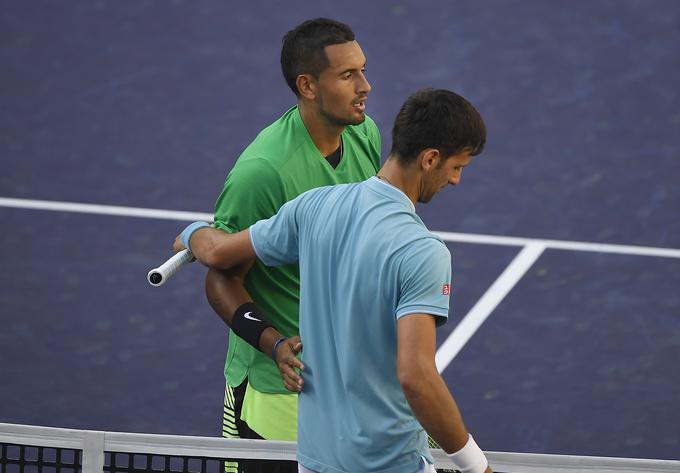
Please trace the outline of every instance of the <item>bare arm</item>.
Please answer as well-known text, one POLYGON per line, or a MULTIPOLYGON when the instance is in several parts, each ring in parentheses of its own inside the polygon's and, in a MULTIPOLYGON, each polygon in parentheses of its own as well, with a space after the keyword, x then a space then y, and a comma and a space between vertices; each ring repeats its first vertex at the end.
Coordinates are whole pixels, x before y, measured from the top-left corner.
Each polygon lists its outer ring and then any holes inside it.
MULTIPOLYGON (((454 453, 463 448, 468 440, 468 433, 457 405, 455 401, 437 370, 435 362, 436 343, 435 320, 433 316, 428 314, 412 314, 399 318, 397 326, 398 345, 397 354, 397 374, 406 398, 417 419, 432 438, 448 453, 454 453)), ((487 468, 486 472, 490 473, 491 469, 487 468)))
MULTIPOLYGON (((248 229, 231 234, 215 228, 203 227, 193 232, 190 241, 191 252, 197 260, 206 266, 217 269, 229 269, 255 259, 256 255, 251 242, 248 229)), ((186 248, 178 235, 173 245, 176 252, 186 248)))
MULTIPOLYGON (((244 277, 252 266, 256 256, 247 230, 232 234, 210 227, 196 229, 191 235, 189 243, 193 255, 203 264, 211 268, 206 279, 206 294, 211 305, 215 311, 229 326, 233 327, 232 319, 235 312, 242 305, 253 300, 243 286, 244 277)), ((291 391, 300 392, 303 387, 302 379, 294 369, 305 369, 295 355, 303 348, 298 336, 287 339, 277 347, 275 359, 286 388, 291 391)), ((274 327, 267 327, 260 335, 255 346, 255 341, 251 342, 255 348, 270 356, 277 340, 282 336, 274 327)), ((179 235, 172 246, 177 252, 185 248, 179 235)))
MULTIPOLYGON (((231 327, 232 317, 238 307, 253 300, 244 287, 245 277, 255 260, 251 260, 230 270, 221 270, 209 269, 205 282, 206 296, 213 310, 231 327)), ((295 336, 288 339, 277 348, 276 361, 286 389, 295 392, 301 391, 303 387, 303 380, 293 368, 304 369, 303 364, 294 356, 303 348, 299 338, 295 336)), ((269 355, 276 341, 282 336, 274 327, 269 327, 262 332, 259 341, 259 347, 254 347, 269 355)))
POLYGON ((232 321, 232 317, 237 308, 248 302, 252 302, 252 298, 247 291, 244 286, 245 277, 255 261, 251 260, 245 263, 228 270, 220 270, 209 268, 206 278, 205 285, 206 296, 212 308, 224 321, 227 325, 231 326, 232 321))

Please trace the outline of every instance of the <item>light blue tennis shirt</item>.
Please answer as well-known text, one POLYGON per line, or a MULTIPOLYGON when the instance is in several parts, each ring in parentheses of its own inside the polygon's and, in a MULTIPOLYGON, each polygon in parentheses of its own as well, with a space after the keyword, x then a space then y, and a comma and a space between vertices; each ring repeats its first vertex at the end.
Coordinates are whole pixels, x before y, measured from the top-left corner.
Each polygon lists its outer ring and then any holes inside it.
POLYGON ((300 261, 300 334, 303 343, 304 387, 298 402, 298 461, 307 468, 320 473, 415 473, 422 468, 422 455, 432 462, 427 443, 427 435, 409 407, 396 375, 397 319, 415 313, 434 314, 442 324, 448 315, 452 257, 443 242, 427 230, 407 196, 398 189, 373 177, 360 183, 331 186, 310 190, 284 205, 277 214, 250 227, 250 237, 257 256, 265 265, 274 266, 300 261))

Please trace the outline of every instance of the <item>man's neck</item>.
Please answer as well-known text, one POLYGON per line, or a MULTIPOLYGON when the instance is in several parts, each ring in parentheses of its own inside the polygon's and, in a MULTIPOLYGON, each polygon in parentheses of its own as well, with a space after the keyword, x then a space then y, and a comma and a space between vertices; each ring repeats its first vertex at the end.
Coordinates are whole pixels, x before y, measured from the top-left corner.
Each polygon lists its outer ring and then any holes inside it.
POLYGON ((331 124, 328 120, 321 116, 315 108, 300 100, 298 106, 302 120, 312 140, 323 157, 328 156, 340 147, 340 137, 345 127, 331 124))
POLYGON ((420 192, 420 179, 415 170, 409 168, 405 168, 400 165, 395 157, 389 156, 379 171, 377 176, 386 182, 399 189, 416 205, 420 192))

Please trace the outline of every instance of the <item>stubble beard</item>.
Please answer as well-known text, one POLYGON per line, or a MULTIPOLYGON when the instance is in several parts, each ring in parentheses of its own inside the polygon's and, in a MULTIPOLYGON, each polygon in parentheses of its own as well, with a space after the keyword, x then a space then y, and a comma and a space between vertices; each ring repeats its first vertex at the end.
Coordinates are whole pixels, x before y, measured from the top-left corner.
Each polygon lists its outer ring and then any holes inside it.
POLYGON ((434 196, 438 193, 432 186, 432 182, 427 181, 425 185, 418 198, 418 203, 427 203, 431 201, 434 196))
POLYGON ((343 127, 357 125, 361 124, 365 120, 366 116, 363 112, 360 118, 354 119, 344 118, 331 113, 325 109, 324 104, 323 98, 321 95, 319 98, 319 110, 322 117, 330 124, 334 126, 343 127))

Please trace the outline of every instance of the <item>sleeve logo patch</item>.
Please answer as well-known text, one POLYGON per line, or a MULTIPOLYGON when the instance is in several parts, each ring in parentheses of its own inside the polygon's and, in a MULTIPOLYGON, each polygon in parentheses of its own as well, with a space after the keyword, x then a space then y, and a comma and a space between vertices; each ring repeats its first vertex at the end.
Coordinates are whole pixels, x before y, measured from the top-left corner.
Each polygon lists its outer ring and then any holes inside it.
POLYGON ((442 290, 442 294, 445 295, 450 295, 451 289, 451 284, 443 284, 442 290))

